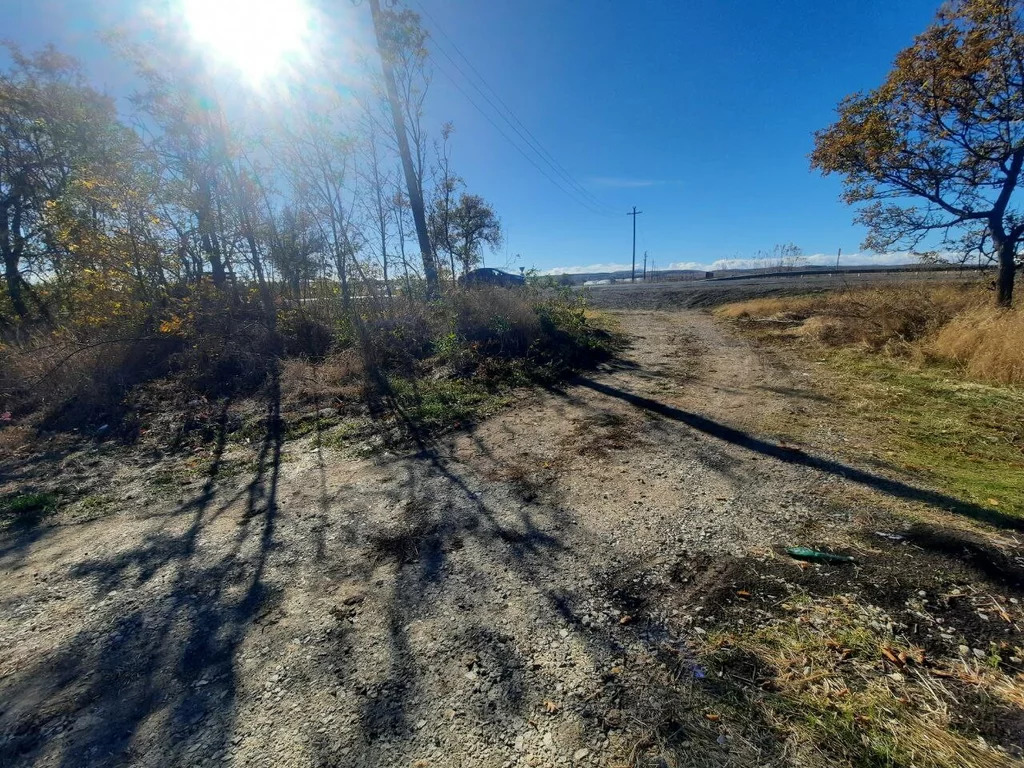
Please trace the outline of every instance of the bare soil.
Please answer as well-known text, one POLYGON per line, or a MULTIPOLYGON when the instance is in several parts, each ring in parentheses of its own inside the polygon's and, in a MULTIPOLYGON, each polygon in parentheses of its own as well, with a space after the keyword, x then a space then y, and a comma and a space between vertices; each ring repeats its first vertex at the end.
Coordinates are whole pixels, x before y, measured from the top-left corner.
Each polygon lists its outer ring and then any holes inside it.
MULTIPOLYGON (((276 420, 249 444, 212 433, 210 443, 186 459, 101 443, 72 450, 21 450, 0 465, 0 493, 31 487, 78 500, 32 525, 7 527, 0 538, 0 764, 13 766, 214 765, 319 766, 792 765, 774 722, 716 720, 706 709, 758 687, 757 669, 714 675, 701 668, 700 650, 709 631, 774 617, 785 594, 854 592, 903 624, 936 657, 997 643, 1020 645, 1022 565, 1010 519, 999 540, 901 523, 892 504, 949 510, 969 517, 973 510, 883 467, 864 467, 845 454, 835 430, 815 430, 798 446, 773 439, 774 424, 829 422, 829 408, 808 385, 808 374, 737 337, 700 311, 633 311, 615 315, 632 345, 619 360, 553 391, 524 391, 513 406, 471 429, 403 451, 355 452, 320 432, 287 442, 276 420), (856 554, 857 566, 800 568, 781 551, 790 544, 829 546, 856 554), (978 619, 993 596, 1008 618, 978 619), (918 593, 948 596, 924 610, 918 593)), ((1010 749, 1020 746, 1020 712, 1001 711, 979 724, 964 716, 964 728, 1010 749)))

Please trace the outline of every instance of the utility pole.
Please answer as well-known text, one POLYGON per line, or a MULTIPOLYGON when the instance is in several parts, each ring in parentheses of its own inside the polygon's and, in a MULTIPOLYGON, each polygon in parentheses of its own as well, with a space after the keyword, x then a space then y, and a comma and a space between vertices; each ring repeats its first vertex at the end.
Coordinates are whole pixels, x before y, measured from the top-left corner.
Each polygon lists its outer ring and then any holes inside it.
POLYGON ((636 251, 636 216, 641 214, 643 211, 638 211, 634 205, 632 212, 627 212, 627 215, 633 216, 633 237, 632 260, 631 282, 635 283, 635 273, 636 251))
POLYGON ((644 254, 643 273, 643 277, 642 279, 645 283, 647 279, 647 265, 648 253, 645 249, 644 254))
POLYGON ((389 50, 379 0, 369 0, 370 9, 379 53, 381 60, 387 96, 391 110, 395 134, 400 154, 424 269, 428 298, 436 298, 439 292, 436 264, 428 233, 422 191, 413 164, 395 78, 392 54, 389 50))

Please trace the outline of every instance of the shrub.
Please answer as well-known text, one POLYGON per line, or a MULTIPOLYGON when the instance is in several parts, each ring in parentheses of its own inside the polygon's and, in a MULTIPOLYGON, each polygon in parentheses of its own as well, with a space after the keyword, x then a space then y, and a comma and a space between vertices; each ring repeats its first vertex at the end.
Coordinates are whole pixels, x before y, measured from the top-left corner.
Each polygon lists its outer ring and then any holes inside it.
POLYGON ((410 370, 416 361, 424 358, 431 352, 436 323, 431 319, 429 307, 423 305, 410 305, 401 309, 398 313, 363 320, 360 341, 367 366, 382 370, 410 370))
POLYGON ((483 357, 500 357, 507 358, 524 356, 540 336, 542 328, 536 305, 525 292, 497 288, 472 290, 456 293, 451 300, 454 333, 483 357))
POLYGON ((289 309, 278 313, 276 330, 281 337, 283 355, 287 357, 301 357, 317 361, 325 359, 333 348, 345 347, 348 340, 343 333, 338 333, 326 323, 299 309, 289 309))

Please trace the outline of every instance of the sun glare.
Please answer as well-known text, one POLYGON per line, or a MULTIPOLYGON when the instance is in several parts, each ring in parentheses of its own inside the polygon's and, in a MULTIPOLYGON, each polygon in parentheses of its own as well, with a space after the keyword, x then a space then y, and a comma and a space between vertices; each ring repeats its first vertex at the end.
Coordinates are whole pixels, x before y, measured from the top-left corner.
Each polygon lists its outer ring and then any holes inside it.
POLYGON ((258 85, 280 71, 289 60, 299 55, 306 45, 309 28, 309 10, 304 0, 182 0, 185 18, 192 36, 198 45, 211 56, 238 69, 251 84, 258 85))

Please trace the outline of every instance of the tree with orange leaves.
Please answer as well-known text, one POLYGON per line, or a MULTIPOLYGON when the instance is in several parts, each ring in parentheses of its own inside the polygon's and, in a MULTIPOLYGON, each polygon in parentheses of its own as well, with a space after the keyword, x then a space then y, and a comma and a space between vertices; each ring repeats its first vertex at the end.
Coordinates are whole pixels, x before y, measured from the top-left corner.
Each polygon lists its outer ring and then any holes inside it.
POLYGON ((1024 216, 1016 196, 1024 163, 1024 4, 1019 0, 956 0, 941 8, 934 23, 897 57, 885 82, 872 92, 852 94, 839 104, 837 122, 816 134, 811 160, 813 168, 843 176, 845 201, 852 204, 865 203, 857 218, 870 229, 865 246, 881 251, 890 248, 952 247, 965 257, 977 253, 998 264, 997 303, 1010 307, 1024 230, 1024 216))

